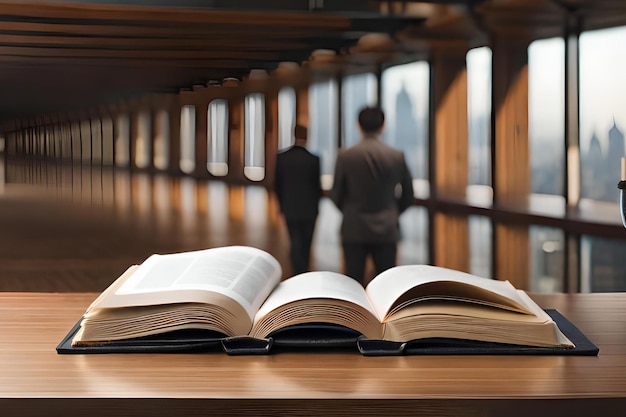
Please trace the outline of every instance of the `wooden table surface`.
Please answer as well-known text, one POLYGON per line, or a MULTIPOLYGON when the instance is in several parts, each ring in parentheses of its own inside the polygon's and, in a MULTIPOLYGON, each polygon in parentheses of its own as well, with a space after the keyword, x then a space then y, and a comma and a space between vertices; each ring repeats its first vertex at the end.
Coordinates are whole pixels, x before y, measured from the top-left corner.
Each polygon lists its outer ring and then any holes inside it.
POLYGON ((54 348, 98 294, 92 293, 0 293, 0 416, 121 416, 278 415, 436 415, 569 416, 597 414, 626 416, 626 293, 604 294, 561 294, 532 296, 545 308, 556 308, 581 329, 601 349, 598 357, 546 356, 436 356, 364 357, 357 353, 282 353, 266 356, 229 356, 223 353, 193 354, 142 354, 58 355, 54 348))

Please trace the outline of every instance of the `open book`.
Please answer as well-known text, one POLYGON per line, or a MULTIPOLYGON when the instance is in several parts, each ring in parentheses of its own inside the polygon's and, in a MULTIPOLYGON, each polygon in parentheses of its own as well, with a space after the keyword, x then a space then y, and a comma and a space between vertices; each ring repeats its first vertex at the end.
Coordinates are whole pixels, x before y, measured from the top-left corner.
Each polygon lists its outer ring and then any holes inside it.
POLYGON ((151 256, 139 266, 131 267, 93 302, 85 313, 71 342, 72 347, 101 345, 184 330, 206 330, 225 338, 241 336, 258 339, 270 338, 282 329, 300 326, 331 325, 349 329, 367 339, 400 342, 431 338, 459 339, 539 347, 572 348, 573 344, 559 329, 555 321, 523 291, 515 289, 509 282, 488 279, 449 269, 425 265, 397 266, 378 275, 364 288, 356 281, 342 274, 324 271, 308 272, 281 281, 282 270, 277 260, 269 254, 256 248, 241 246, 230 246, 199 251, 151 256))

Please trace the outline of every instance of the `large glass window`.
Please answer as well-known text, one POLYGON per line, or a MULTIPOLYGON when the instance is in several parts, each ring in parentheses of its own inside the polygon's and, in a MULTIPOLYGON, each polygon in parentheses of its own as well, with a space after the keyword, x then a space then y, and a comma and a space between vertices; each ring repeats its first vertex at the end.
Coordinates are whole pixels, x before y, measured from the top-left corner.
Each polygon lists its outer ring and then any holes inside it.
POLYGON ((137 124, 135 142, 135 165, 139 168, 146 168, 150 166, 151 142, 151 114, 147 111, 139 111, 136 116, 136 122, 137 124))
MULTIPOLYGON (((118 166, 128 166, 129 162, 129 145, 130 129, 129 116, 126 114, 121 114, 116 117, 115 122, 115 164, 118 166)), ((74 133, 72 139, 74 143, 79 139, 74 133)), ((76 158, 76 153, 74 153, 74 157, 76 158)))
POLYGON ((563 292, 565 279, 564 268, 564 259, 565 237, 564 233, 561 229, 539 226, 529 226, 530 248, 531 281, 529 287, 532 292, 541 293, 548 293, 563 292))
POLYGON ((309 119, 310 123, 308 132, 309 136, 307 144, 307 148, 321 157, 322 186, 325 190, 332 188, 332 181, 337 150, 337 120, 338 98, 337 86, 335 81, 331 80, 323 82, 318 82, 311 85, 309 91, 309 119))
POLYGON ((92 156, 91 129, 91 125, 90 120, 82 120, 80 123, 81 150, 82 161, 86 163, 91 161, 92 156))
POLYGON ((428 211, 425 207, 413 206, 407 209, 400 217, 399 222, 400 224, 401 238, 398 245, 398 264, 404 265, 411 264, 427 264, 429 259, 428 242, 428 211))
POLYGON ((429 80, 429 64, 424 61, 394 66, 385 70, 382 75, 382 106, 386 116, 386 127, 383 138, 388 144, 404 151, 407 163, 412 174, 413 178, 426 179, 428 171, 428 138, 429 80))
POLYGON ((585 32, 580 37, 580 131, 582 183, 581 184, 581 197, 613 202, 617 202, 616 184, 620 179, 620 160, 625 154, 624 135, 626 131, 626 84, 623 79, 626 68, 626 48, 620 46, 626 45, 626 26, 615 28, 585 32))
POLYGON ((249 179, 255 181, 261 181, 265 176, 265 102, 264 95, 260 93, 253 93, 246 96, 245 101, 245 140, 244 175, 249 179))
POLYGON ((492 76, 491 72, 492 60, 492 50, 488 47, 481 47, 470 50, 466 55, 468 86, 468 183, 472 185, 484 185, 491 186, 491 112, 492 108, 491 95, 492 76))
POLYGON ((470 273, 486 278, 491 278, 493 274, 491 268, 493 255, 492 240, 493 230, 490 218, 482 216, 468 216, 469 240, 470 273))
POLYGON ((183 173, 192 173, 195 169, 195 165, 196 123, 196 108, 192 105, 186 105, 181 108, 180 131, 180 147, 181 145, 180 168, 183 173))
POLYGON ((343 78, 342 87, 342 128, 343 133, 342 142, 343 146, 347 147, 357 143, 360 138, 360 133, 358 129, 358 114, 361 109, 367 106, 374 106, 377 101, 377 81, 375 75, 370 73, 360 74, 350 75, 343 78))
POLYGON ((156 116, 154 126, 154 165, 157 169, 164 170, 168 168, 169 164, 170 129, 169 118, 169 113, 165 110, 161 110, 156 113, 156 116))
POLYGON ((626 242, 622 240, 604 238, 587 236, 583 236, 581 240, 581 283, 580 292, 609 292, 626 291, 626 258, 623 253, 626 253, 626 242))
POLYGON ((207 168, 210 173, 215 176, 225 176, 228 172, 228 116, 228 104, 226 100, 222 99, 218 99, 210 102, 208 108, 208 127, 207 168))
POLYGON ((102 160, 105 165, 112 165, 114 160, 113 153, 113 144, 114 140, 113 133, 114 135, 113 123, 112 119, 108 117, 104 117, 101 121, 102 137, 102 160))
POLYGON ((563 38, 552 38, 532 42, 528 49, 528 63, 529 79, 528 83, 529 105, 529 135, 531 178, 532 193, 563 195, 564 179, 563 175, 564 169, 565 104, 564 100, 565 90, 565 43, 563 38))
POLYGON ((294 144, 294 137, 293 133, 295 125, 296 113, 296 94, 294 89, 290 87, 284 87, 279 91, 278 98, 279 135, 278 149, 284 149, 294 144))
POLYGON ((90 120, 91 134, 91 144, 92 158, 93 162, 102 162, 102 128, 100 119, 95 118, 90 120))

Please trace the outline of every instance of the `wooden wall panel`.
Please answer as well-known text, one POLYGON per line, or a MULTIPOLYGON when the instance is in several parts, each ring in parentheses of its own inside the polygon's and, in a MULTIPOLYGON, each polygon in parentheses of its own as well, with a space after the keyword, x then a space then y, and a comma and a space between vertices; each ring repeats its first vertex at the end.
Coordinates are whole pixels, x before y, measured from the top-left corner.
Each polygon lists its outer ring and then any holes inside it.
MULTIPOLYGON (((434 119, 434 139, 431 143, 431 162, 435 164, 431 169, 435 180, 431 182, 431 195, 441 198, 464 198, 468 181, 468 131, 466 49, 460 46, 459 48, 442 48, 435 51, 432 63, 434 119)), ((434 216, 431 234, 433 241, 431 246, 434 252, 432 256, 435 265, 457 269, 469 272, 469 234, 467 217, 453 215, 437 212, 434 216)))
MULTIPOLYGON (((524 39, 495 38, 493 50, 493 97, 495 120, 492 148, 493 156, 494 205, 504 207, 514 207, 518 204, 526 205, 530 190, 530 173, 528 123, 528 41, 524 39)), ((496 225, 494 229, 494 278, 510 280, 517 288, 529 289, 530 257, 528 225, 514 225, 501 223, 496 225)))

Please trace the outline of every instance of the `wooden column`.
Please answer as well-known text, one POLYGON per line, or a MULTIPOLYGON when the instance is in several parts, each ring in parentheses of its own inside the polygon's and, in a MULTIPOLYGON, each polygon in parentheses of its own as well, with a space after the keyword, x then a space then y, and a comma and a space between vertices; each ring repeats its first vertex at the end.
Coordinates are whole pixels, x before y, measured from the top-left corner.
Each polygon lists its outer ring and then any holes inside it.
MULTIPOLYGON (((228 158, 228 171, 227 178, 235 182, 245 181, 243 173, 244 153, 245 127, 245 113, 243 97, 233 95, 229 99, 228 105, 229 107, 228 158)), ((237 88, 235 87, 227 87, 230 88, 237 88)))
POLYGON ((196 107, 195 132, 195 172, 197 176, 208 178, 208 170, 207 166, 208 154, 208 101, 204 100, 196 100, 195 103, 196 107))
POLYGON ((168 172, 178 175, 181 174, 180 165, 180 158, 181 154, 180 150, 181 142, 180 136, 181 116, 181 106, 178 94, 173 94, 169 100, 169 104, 167 105, 169 117, 169 153, 168 172))
POLYGON ((139 125, 138 120, 140 112, 141 106, 138 102, 133 101, 130 106, 129 115, 129 159, 129 168, 131 171, 137 169, 137 138, 139 130, 139 125))
POLYGON ((279 131, 279 111, 278 90, 271 90, 266 93, 265 98, 265 177, 264 182, 266 186, 273 187, 275 170, 276 154, 278 149, 279 131))
MULTIPOLYGON (((453 47, 439 47, 433 52, 432 71, 434 126, 434 137, 431 143, 431 173, 435 176, 431 182, 431 195, 437 198, 465 198, 468 179, 468 134, 466 48, 460 45, 453 47)), ((467 217, 437 212, 432 220, 430 237, 434 240, 431 245, 433 249, 432 259, 436 265, 469 272, 470 267, 469 256, 469 234, 467 217)))
MULTIPOLYGON (((494 131, 492 135, 494 206, 513 208, 517 206, 526 207, 530 190, 530 172, 528 126, 528 40, 521 38, 495 36, 493 43, 493 89, 494 131)), ((529 289, 530 262, 529 239, 528 226, 496 223, 494 229, 494 277, 498 279, 509 280, 518 288, 529 289)))
POLYGON ((296 97, 296 125, 301 125, 309 128, 309 84, 305 85, 302 85, 296 88, 295 87, 296 97))

